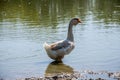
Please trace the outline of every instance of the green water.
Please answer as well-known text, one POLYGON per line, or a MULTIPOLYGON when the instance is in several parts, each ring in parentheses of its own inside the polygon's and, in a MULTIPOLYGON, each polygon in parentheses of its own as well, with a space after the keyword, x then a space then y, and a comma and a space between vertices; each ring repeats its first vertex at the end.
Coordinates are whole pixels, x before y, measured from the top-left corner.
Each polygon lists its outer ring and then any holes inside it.
POLYGON ((0 79, 11 80, 18 78, 43 76, 44 74, 51 73, 68 72, 72 73, 75 70, 79 71, 84 70, 107 71, 111 71, 115 72, 120 71, 120 15, 120 0, 0 0, 0 79), (73 29, 75 41, 75 49, 68 55, 63 59, 63 63, 59 65, 52 65, 51 62, 54 62, 47 55, 43 47, 43 43, 46 42, 51 43, 59 40, 66 39, 67 32, 69 21, 74 17, 78 17, 82 20, 82 24, 78 25, 73 29))

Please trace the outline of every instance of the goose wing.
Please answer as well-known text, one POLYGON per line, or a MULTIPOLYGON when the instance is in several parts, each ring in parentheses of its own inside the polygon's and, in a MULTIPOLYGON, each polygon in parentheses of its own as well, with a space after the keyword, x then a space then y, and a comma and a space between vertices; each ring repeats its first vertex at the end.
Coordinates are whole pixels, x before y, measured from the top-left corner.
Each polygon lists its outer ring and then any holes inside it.
POLYGON ((51 46, 51 50, 56 50, 68 47, 70 45, 69 41, 64 40, 66 41, 61 41, 54 43, 49 46, 51 46))

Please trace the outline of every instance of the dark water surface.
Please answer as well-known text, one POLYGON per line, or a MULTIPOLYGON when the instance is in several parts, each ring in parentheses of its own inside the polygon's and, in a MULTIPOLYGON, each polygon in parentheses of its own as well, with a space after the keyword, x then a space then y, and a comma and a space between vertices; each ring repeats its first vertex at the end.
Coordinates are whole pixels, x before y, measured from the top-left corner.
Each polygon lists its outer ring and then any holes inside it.
POLYGON ((106 71, 110 71, 115 72, 120 71, 120 0, 64 0, 11 0, 0 0, 0 79, 13 80, 17 78, 32 77, 34 77, 41 76, 48 73, 68 72, 72 73, 75 70, 79 71, 83 70, 106 71), (73 29, 74 33, 75 43, 75 48, 71 53, 71 54, 66 56, 63 60, 63 64, 57 65, 53 65, 49 64, 53 61, 47 55, 43 47, 43 43, 46 42, 50 43, 53 42, 64 39, 66 38, 67 30, 69 21, 74 17, 78 17, 81 18, 82 24, 78 25, 73 29))

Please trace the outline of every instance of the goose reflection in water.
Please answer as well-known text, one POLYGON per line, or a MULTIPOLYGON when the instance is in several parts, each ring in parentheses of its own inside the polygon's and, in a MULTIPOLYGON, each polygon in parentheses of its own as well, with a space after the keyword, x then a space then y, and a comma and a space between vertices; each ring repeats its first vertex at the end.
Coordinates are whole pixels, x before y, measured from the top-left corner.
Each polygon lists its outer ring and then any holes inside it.
POLYGON ((63 63, 62 61, 60 62, 58 62, 54 61, 50 63, 47 68, 45 72, 45 76, 54 75, 60 73, 72 73, 70 74, 74 73, 73 68, 63 63))

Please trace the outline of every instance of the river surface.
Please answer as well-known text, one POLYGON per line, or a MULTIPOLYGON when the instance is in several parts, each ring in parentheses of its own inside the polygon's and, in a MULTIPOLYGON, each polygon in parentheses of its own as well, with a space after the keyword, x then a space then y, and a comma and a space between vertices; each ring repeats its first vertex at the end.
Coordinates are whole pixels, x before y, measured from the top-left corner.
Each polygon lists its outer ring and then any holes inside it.
POLYGON ((11 80, 18 78, 32 77, 43 76, 43 75, 48 73, 65 72, 69 72, 85 70, 104 71, 115 72, 120 71, 120 0, 68 0, 70 1, 64 0, 10 0, 0 0, 0 79, 11 80), (74 37, 75 41, 75 49, 68 55, 63 59, 63 63, 60 65, 51 65, 52 60, 48 57, 43 47, 44 42, 52 43, 53 42, 61 40, 66 39, 67 31, 69 22, 73 17, 77 17, 81 19, 82 23, 73 28, 74 37))

